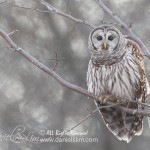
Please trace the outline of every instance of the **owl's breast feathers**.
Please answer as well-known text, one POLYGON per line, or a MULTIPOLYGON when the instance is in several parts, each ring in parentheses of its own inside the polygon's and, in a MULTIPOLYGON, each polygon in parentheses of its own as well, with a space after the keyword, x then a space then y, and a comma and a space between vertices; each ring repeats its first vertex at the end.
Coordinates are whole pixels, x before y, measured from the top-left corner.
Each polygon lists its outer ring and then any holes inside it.
MULTIPOLYGON (((129 99, 145 103, 148 92, 147 93, 149 86, 146 77, 145 73, 144 64, 144 60, 143 56, 139 47, 134 41, 127 39, 127 43, 126 47, 125 54, 122 58, 122 59, 111 65, 98 65, 94 64, 92 58, 89 63, 87 75, 87 79, 88 91, 95 94, 95 95, 99 95, 104 97, 106 95, 118 96, 123 98, 124 99, 129 99)), ((128 142, 130 142, 130 141, 134 135, 139 135, 142 133, 143 125, 143 116, 125 113, 116 108, 104 108, 100 110, 100 112, 104 120, 104 121, 111 132, 120 140, 124 140, 128 142)), ((144 107, 142 106, 137 105, 139 104, 129 102, 126 106, 126 107, 135 109, 135 110, 139 108, 144 109, 144 107)), ((97 106, 100 106, 100 103, 96 102, 97 106)))

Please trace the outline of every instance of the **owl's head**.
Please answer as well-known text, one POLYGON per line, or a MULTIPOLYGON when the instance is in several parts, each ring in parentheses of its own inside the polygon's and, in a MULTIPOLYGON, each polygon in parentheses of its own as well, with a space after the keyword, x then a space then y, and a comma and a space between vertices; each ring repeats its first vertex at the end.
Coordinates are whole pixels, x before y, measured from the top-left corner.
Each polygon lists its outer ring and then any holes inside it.
POLYGON ((88 43, 90 51, 93 54, 101 55, 101 57, 110 57, 111 59, 111 56, 116 55, 121 52, 123 48, 125 45, 125 39, 121 32, 115 27, 111 25, 101 25, 93 30, 90 34, 88 43))

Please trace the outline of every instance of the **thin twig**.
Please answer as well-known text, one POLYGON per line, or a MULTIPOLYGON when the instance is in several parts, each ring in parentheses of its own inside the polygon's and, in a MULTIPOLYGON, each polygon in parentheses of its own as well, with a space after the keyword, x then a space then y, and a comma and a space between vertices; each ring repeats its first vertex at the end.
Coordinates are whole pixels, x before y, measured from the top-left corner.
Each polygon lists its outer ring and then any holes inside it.
MULTIPOLYGON (((18 5, 5 1, 2 3, 6 3, 15 7, 22 8, 22 9, 26 9, 34 11, 36 11, 44 13, 51 13, 59 15, 67 18, 77 23, 79 23, 89 26, 91 28, 95 28, 95 26, 87 21, 86 20, 82 20, 74 17, 70 15, 59 10, 50 4, 46 2, 43 0, 41 0, 40 3, 45 6, 48 10, 41 10, 37 8, 32 8, 18 5)), ((40 1, 35 1, 38 2, 40 1)))
POLYGON ((53 68, 53 70, 54 72, 56 68, 58 64, 58 63, 64 60, 67 60, 64 58, 59 59, 58 56, 57 52, 55 51, 54 50, 55 58, 54 58, 50 60, 55 60, 56 62, 53 68))
POLYGON ((17 30, 15 30, 13 31, 9 33, 8 32, 8 36, 9 36, 19 31, 17 30))
POLYGON ((4 2, 15 7, 22 8, 20 9, 25 9, 34 11, 45 12, 43 13, 48 12, 50 11, 45 11, 37 9, 38 8, 27 7, 19 5, 9 2, 6 1, 4 2))
POLYGON ((105 24, 109 24, 116 25, 121 27, 121 25, 119 23, 109 22, 102 19, 103 20, 100 20, 99 19, 100 23, 105 24))
POLYGON ((118 105, 120 104, 111 104, 113 105, 106 106, 102 106, 98 107, 94 110, 91 112, 89 112, 91 113, 86 116, 80 121, 72 127, 70 129, 63 131, 60 137, 61 137, 67 133, 73 130, 77 127, 84 122, 89 118, 95 113, 99 110, 103 108, 108 108, 113 107, 118 105))
POLYGON ((84 20, 81 20, 72 16, 61 11, 56 8, 50 4, 46 2, 43 0, 41 0, 40 3, 44 5, 49 11, 51 13, 57 14, 72 20, 78 23, 84 24, 87 25, 92 28, 94 28, 96 27, 92 24, 84 20))
POLYGON ((128 37, 132 39, 136 42, 138 43, 146 57, 148 57, 150 60, 150 53, 148 49, 147 49, 145 45, 140 39, 140 38, 135 35, 132 31, 130 27, 115 14, 101 1, 103 0, 96 0, 100 7, 108 14, 118 23, 120 24, 123 29, 127 32, 128 37))

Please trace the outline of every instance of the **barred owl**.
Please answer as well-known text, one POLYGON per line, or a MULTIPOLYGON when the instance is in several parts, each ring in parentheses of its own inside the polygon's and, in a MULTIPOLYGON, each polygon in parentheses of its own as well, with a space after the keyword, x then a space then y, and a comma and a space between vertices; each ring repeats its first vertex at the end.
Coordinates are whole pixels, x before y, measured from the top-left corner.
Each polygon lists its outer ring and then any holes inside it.
MULTIPOLYGON (((121 32, 115 27, 111 25, 101 25, 93 30, 90 34, 88 43, 91 56, 88 67, 87 78, 88 91, 96 95, 104 98, 109 95, 113 95, 115 97, 121 97, 124 99, 128 99, 137 101, 145 103, 147 95, 148 95, 149 87, 148 81, 147 81, 144 68, 143 55, 140 48, 137 43, 130 39, 125 38, 121 32)), ((117 108, 109 107, 111 108, 104 108, 100 109, 100 113, 105 123, 108 128, 119 140, 123 140, 127 142, 131 142, 130 141, 134 135, 139 135, 142 133, 143 125, 143 116, 139 115, 132 114, 126 113, 122 111, 117 108)), ((144 109, 144 107, 137 104, 137 103, 130 102, 125 106, 133 109, 137 109, 139 108, 144 109)), ((99 101, 95 101, 96 105, 99 106, 101 105, 99 101)), ((115 102, 118 100, 113 98, 111 100, 115 102)))

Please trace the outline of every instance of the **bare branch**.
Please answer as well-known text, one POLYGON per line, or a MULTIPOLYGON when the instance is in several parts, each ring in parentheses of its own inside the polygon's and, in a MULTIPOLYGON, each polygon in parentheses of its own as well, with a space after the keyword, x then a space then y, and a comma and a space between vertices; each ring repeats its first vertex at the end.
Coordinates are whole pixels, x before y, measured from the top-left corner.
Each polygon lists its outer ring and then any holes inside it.
POLYGON ((120 96, 115 96, 115 97, 123 102, 124 101, 129 102, 136 103, 143 106, 150 107, 150 105, 149 104, 136 101, 126 98, 118 97, 120 96))
POLYGON ((19 48, 18 47, 11 39, 7 33, 5 33, 1 28, 0 30, 0 34, 6 41, 10 46, 11 48, 15 49, 19 48))
POLYGON ((115 14, 101 1, 103 0, 96 0, 100 7, 108 14, 118 23, 120 24, 123 29, 127 32, 128 37, 132 39, 136 42, 138 43, 146 57, 148 57, 150 60, 150 53, 148 49, 147 49, 145 45, 139 38, 139 37, 136 36, 132 31, 130 27, 126 24, 115 14))
MULTIPOLYGON (((137 109, 136 111, 132 109, 121 106, 117 107, 117 108, 125 112, 132 114, 140 115, 145 116, 149 116, 150 118, 150 111, 148 110, 143 110, 137 109)), ((114 105, 114 107, 115 107, 115 106, 114 105)))
MULTIPOLYGON (((26 9, 27 9, 40 12, 45 13, 51 13, 59 15, 67 18, 77 23, 83 24, 89 26, 91 28, 95 28, 95 26, 87 21, 86 20, 82 20, 74 17, 59 10, 50 4, 44 1, 45 0, 40 0, 40 2, 41 4, 45 6, 48 10, 41 10, 37 8, 32 8, 18 5, 8 2, 7 1, 7 0, 1 3, 0 4, 6 3, 15 7, 26 9)), ((35 1, 38 2, 39 2, 39 1, 35 1)))
POLYGON ((111 22, 106 21, 102 19, 103 20, 98 20, 103 24, 109 24, 116 25, 121 27, 121 25, 117 23, 111 22))
POLYGON ((22 55, 29 61, 42 70, 50 75, 55 79, 61 84, 66 87, 77 92, 89 97, 93 99, 97 99, 97 100, 99 99, 95 96, 94 96, 91 94, 86 90, 82 88, 75 85, 71 84, 68 82, 64 80, 59 76, 52 70, 50 69, 46 66, 30 55, 21 48, 16 45, 11 39, 8 35, 9 34, 5 33, 1 28, 0 30, 0 34, 7 42, 11 47, 12 48, 22 55))
POLYGON ((7 2, 7 0, 3 3, 6 3, 15 7, 16 7, 29 10, 41 12, 47 13, 45 12, 49 13, 49 11, 45 11, 38 9, 35 7, 36 8, 22 6, 21 5, 17 5, 13 3, 9 2, 7 2))
POLYGON ((40 3, 44 5, 49 11, 50 13, 57 14, 72 20, 73 21, 74 21, 78 23, 84 24, 92 28, 96 27, 92 24, 84 20, 81 20, 72 16, 61 11, 56 8, 50 4, 46 2, 43 0, 41 0, 40 3))

